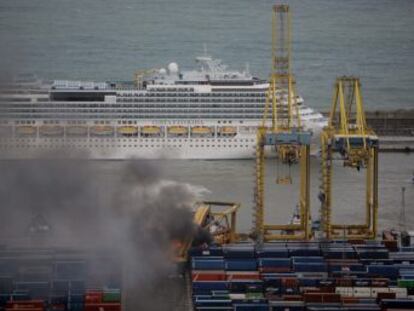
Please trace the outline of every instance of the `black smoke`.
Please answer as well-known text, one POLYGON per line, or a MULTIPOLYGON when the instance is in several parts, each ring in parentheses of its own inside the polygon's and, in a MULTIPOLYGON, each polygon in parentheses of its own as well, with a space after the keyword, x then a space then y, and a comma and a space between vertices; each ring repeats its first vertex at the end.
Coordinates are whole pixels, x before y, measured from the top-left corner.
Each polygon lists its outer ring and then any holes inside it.
POLYGON ((199 199, 202 189, 186 184, 165 180, 162 175, 163 161, 130 160, 126 161, 97 161, 79 160, 75 158, 59 157, 54 156, 30 160, 0 160, 0 232, 1 242, 24 246, 46 246, 73 247, 81 249, 104 249, 120 256, 123 275, 123 290, 126 294, 127 310, 167 310, 171 308, 168 301, 151 300, 147 297, 156 297, 168 278, 175 270, 171 240, 186 240, 197 232, 192 220, 192 207, 194 202, 199 199), (37 223, 47 224, 48 229, 40 232, 32 232, 37 223))

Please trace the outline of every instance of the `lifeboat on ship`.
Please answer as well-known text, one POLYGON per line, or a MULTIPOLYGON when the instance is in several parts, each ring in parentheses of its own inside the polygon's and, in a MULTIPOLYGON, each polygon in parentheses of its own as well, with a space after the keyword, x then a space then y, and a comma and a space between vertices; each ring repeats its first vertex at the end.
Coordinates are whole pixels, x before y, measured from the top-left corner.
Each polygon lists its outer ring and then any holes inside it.
POLYGON ((86 126, 78 125, 72 125, 66 127, 66 135, 69 136, 78 137, 82 137, 87 136, 88 132, 88 128, 86 126))
POLYGON ((161 136, 161 128, 158 126, 143 126, 141 129, 141 135, 144 137, 157 137, 161 136))
POLYGON ((16 131, 16 135, 22 137, 31 137, 36 136, 37 132, 37 128, 35 126, 31 126, 25 125, 27 126, 17 126, 15 130, 16 131))
POLYGON ((168 134, 171 134, 173 136, 182 136, 187 135, 188 131, 188 128, 184 126, 170 126, 172 127, 168 127, 168 134))
POLYGON ((138 127, 134 126, 122 126, 117 128, 117 134, 121 136, 129 136, 127 137, 133 136, 137 136, 138 132, 138 127))
POLYGON ((219 133, 223 135, 229 135, 233 136, 237 134, 237 128, 233 126, 223 126, 225 127, 220 127, 218 130, 219 133))
POLYGON ((207 137, 212 136, 214 135, 214 131, 209 127, 205 126, 196 126, 191 128, 191 134, 194 136, 201 137, 199 136, 207 137))
POLYGON ((99 126, 94 126, 90 127, 90 134, 91 136, 100 137, 109 137, 114 135, 114 129, 112 126, 106 125, 101 125, 99 126))
POLYGON ((56 125, 44 125, 39 128, 39 132, 40 136, 47 137, 62 137, 64 133, 64 129, 62 126, 56 125))

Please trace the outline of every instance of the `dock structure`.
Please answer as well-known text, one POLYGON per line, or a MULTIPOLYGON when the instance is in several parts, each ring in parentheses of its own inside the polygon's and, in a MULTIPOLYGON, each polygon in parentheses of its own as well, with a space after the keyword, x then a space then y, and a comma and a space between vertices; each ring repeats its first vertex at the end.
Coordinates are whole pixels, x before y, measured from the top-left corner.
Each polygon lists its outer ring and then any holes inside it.
MULTIPOLYGON (((384 152, 410 152, 414 151, 414 109, 399 109, 395 110, 370 110, 366 111, 366 123, 378 134, 380 145, 379 151, 384 152)), ((323 115, 328 116, 329 112, 324 112, 323 115)))

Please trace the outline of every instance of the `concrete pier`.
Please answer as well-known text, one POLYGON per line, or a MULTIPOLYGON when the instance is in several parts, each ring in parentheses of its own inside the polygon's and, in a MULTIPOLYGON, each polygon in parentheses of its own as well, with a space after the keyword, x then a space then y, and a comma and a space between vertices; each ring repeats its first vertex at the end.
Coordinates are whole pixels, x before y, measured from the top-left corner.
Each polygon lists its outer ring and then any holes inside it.
MULTIPOLYGON (((379 137, 380 141, 380 151, 387 152, 414 152, 414 109, 400 109, 396 110, 371 110, 366 112, 366 116, 368 125, 373 128, 379 137)), ((324 112, 323 115, 328 116, 329 112, 324 112)))

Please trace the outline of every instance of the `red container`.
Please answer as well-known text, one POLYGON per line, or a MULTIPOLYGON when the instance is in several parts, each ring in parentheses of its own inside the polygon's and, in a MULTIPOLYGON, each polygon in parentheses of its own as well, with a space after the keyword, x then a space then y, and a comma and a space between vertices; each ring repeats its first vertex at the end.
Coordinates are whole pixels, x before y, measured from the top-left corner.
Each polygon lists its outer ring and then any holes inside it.
POLYGON ((371 287, 388 287, 389 283, 389 279, 383 278, 375 278, 371 280, 371 287))
POLYGON ((379 302, 383 299, 396 299, 396 293, 394 292, 379 292, 381 293, 377 293, 377 297, 376 299, 377 303, 381 303, 379 302))
POLYGON ((301 295, 283 295, 282 298, 285 301, 303 301, 303 296, 301 295))
POLYGON ((6 305, 6 309, 42 309, 42 311, 45 307, 44 302, 43 300, 29 300, 25 301, 18 301, 8 302, 6 305))
POLYGON ((337 303, 341 302, 341 297, 339 294, 329 293, 306 293, 305 292, 304 297, 305 302, 310 303, 337 303))
POLYGON ((84 311, 121 311, 121 304, 119 303, 100 303, 94 304, 92 303, 88 304, 90 303, 84 305, 84 311))
POLYGON ((94 304, 101 303, 102 301, 103 296, 103 292, 98 290, 87 290, 85 294, 85 304, 89 304, 90 303, 94 304))
POLYGON ((52 304, 54 305, 49 305, 49 306, 48 310, 51 311, 65 311, 66 309, 66 305, 62 304, 52 304))
POLYGON ((344 304, 358 304, 360 301, 360 299, 355 297, 341 297, 341 302, 344 304))
POLYGON ((222 281, 226 280, 226 275, 224 271, 192 271, 192 281, 222 281))
POLYGON ((295 288, 299 286, 299 282, 298 279, 294 278, 282 278, 281 283, 282 281, 282 286, 286 288, 295 288))
POLYGON ((251 272, 244 272, 240 271, 242 272, 226 272, 226 280, 230 281, 233 280, 260 280, 260 273, 255 271, 251 272))
POLYGON ((341 287, 352 287, 352 279, 339 278, 335 280, 335 282, 336 286, 341 287))

